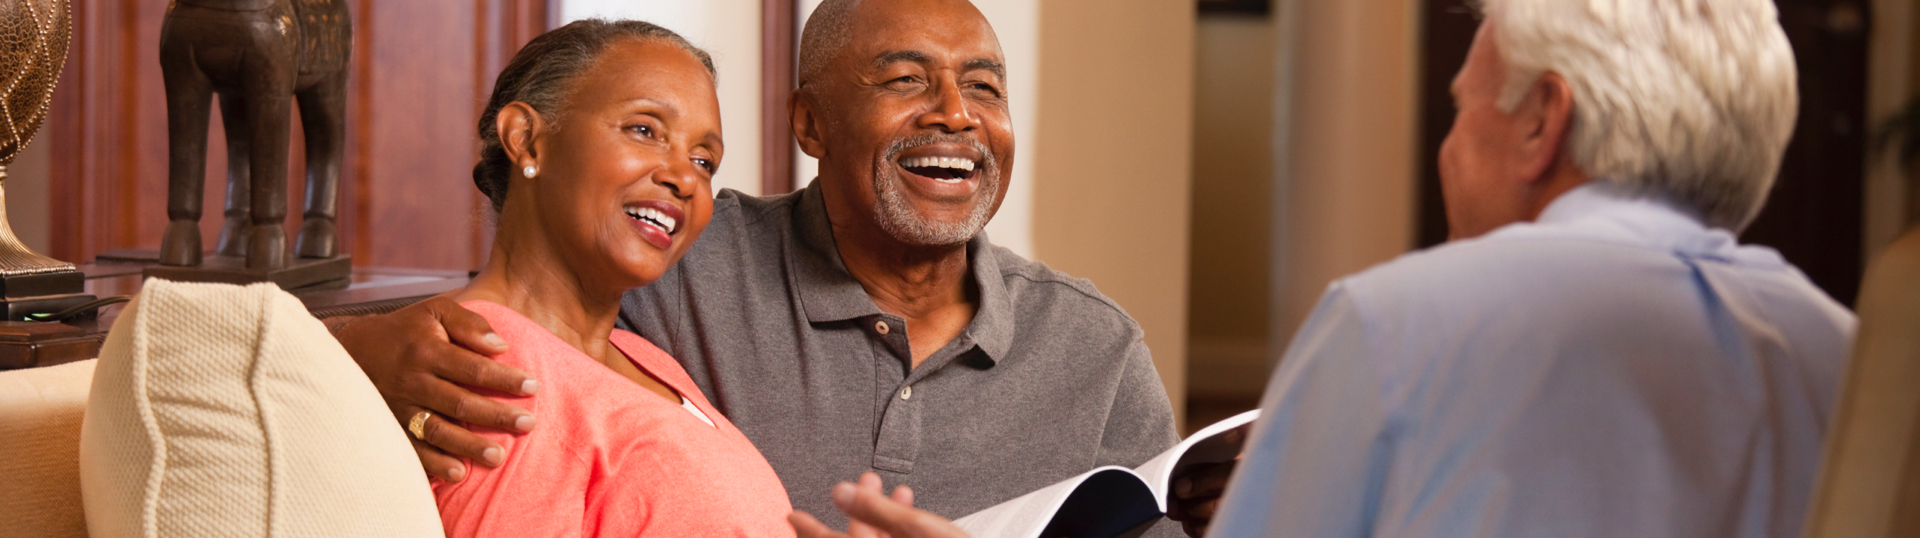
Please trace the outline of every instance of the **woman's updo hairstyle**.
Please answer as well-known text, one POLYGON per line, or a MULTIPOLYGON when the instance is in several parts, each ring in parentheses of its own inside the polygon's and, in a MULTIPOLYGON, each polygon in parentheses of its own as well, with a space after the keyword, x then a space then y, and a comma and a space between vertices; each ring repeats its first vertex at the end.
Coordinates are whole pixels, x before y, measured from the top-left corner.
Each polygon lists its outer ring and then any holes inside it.
POLYGON ((497 78, 492 95, 478 123, 480 158, 473 171, 474 184, 490 201, 496 214, 503 208, 514 164, 505 151, 496 128, 499 112, 507 105, 517 101, 526 103, 545 118, 549 127, 557 125, 573 80, 589 67, 609 44, 622 39, 664 40, 685 50, 698 58, 711 75, 715 75, 714 64, 706 51, 694 46, 677 33, 647 22, 632 20, 582 19, 545 33, 533 39, 515 54, 497 78))

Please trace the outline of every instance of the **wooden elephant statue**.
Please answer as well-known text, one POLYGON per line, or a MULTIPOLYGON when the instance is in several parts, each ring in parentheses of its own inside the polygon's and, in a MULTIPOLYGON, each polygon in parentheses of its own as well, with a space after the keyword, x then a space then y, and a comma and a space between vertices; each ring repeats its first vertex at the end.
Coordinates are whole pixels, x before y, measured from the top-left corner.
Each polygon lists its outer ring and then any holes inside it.
POLYGON ((161 31, 160 56, 167 98, 169 139, 169 223, 162 242, 160 264, 193 267, 201 264, 202 248, 198 223, 202 213, 207 138, 212 94, 219 94, 229 160, 224 224, 218 242, 217 255, 244 257, 247 271, 275 270, 287 265, 285 221, 291 113, 296 96, 305 136, 306 176, 305 210, 296 245, 299 257, 330 258, 340 255, 335 225, 339 173, 343 154, 345 102, 352 29, 345 0, 172 0, 161 31))

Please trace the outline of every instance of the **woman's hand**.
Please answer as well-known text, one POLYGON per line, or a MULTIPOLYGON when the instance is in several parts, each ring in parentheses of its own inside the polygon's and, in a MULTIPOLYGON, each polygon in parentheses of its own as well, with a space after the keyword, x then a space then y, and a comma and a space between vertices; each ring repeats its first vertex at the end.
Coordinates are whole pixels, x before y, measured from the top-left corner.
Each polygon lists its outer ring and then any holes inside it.
POLYGON ((539 384, 522 371, 496 362, 489 357, 505 352, 508 347, 483 318, 445 297, 433 297, 388 314, 356 318, 344 323, 328 323, 335 336, 371 380, 403 427, 421 410, 433 413, 422 429, 423 439, 411 439, 422 464, 430 475, 453 483, 462 480, 467 472, 462 457, 495 468, 504 462, 504 453, 498 445, 469 431, 462 423, 509 432, 526 433, 534 427, 534 417, 525 410, 472 392, 468 386, 528 397, 538 390, 539 384))
POLYGON ((851 517, 848 533, 840 533, 829 528, 805 512, 795 510, 788 519, 800 538, 967 538, 968 534, 945 519, 928 512, 912 508, 913 496, 911 489, 905 486, 896 487, 891 497, 883 494, 881 481, 875 473, 863 473, 858 485, 840 482, 831 493, 836 507, 851 517))

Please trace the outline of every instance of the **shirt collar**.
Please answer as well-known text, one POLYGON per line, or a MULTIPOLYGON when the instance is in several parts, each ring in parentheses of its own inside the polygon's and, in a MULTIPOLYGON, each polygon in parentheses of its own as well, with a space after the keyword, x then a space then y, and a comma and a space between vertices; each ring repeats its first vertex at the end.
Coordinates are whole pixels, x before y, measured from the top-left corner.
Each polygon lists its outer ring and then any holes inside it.
MULTIPOLYGON (((816 178, 802 192, 794 208, 795 239, 788 259, 793 282, 808 320, 814 323, 842 321, 883 314, 860 283, 848 272, 840 258, 825 205, 820 181, 816 178)), ((989 361, 996 361, 1010 349, 1014 327, 1012 303, 999 270, 998 253, 988 240, 984 231, 969 240, 966 248, 970 269, 969 276, 979 293, 976 314, 960 338, 968 338, 986 354, 989 361)))
POLYGON ((790 246, 789 265, 802 307, 811 323, 840 321, 864 317, 881 313, 860 284, 846 269, 839 256, 824 202, 820 182, 816 179, 803 190, 794 208, 795 243, 790 246))
POLYGON ((1566 192, 1550 203, 1535 222, 1539 229, 1568 233, 1613 242, 1649 246, 1687 256, 1772 264, 1783 263, 1777 253, 1769 249, 1740 246, 1732 231, 1706 227, 1697 213, 1656 194, 1633 193, 1603 180, 1594 180, 1566 192))

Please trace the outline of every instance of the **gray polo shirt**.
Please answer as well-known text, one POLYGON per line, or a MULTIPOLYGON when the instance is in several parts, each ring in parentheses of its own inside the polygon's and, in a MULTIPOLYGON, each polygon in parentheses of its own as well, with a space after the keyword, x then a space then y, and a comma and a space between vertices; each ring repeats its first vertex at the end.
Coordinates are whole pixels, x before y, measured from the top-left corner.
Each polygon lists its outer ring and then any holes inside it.
POLYGON ((913 369, 905 321, 878 308, 839 260, 818 181, 798 193, 761 199, 725 189, 715 200, 713 220, 688 255, 656 282, 626 295, 621 323, 675 356, 711 401, 762 451, 785 485, 794 505, 839 528, 846 520, 828 499, 831 486, 874 469, 891 485, 912 485, 918 506, 948 517, 960 517, 1099 466, 1140 464, 1177 442, 1170 404, 1137 325, 1120 307, 1089 284, 990 244, 982 233, 967 245, 979 309, 965 332, 913 369))

